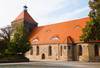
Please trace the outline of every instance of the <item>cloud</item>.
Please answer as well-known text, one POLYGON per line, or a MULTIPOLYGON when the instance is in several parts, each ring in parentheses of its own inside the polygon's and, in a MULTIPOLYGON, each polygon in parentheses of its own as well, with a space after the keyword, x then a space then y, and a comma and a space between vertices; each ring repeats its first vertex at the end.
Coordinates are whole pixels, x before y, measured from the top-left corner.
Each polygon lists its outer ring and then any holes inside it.
POLYGON ((65 1, 63 0, 34 0, 32 1, 27 4, 29 7, 30 11, 33 10, 32 13, 35 15, 45 15, 60 8, 60 6, 59 6, 61 2, 65 1))
POLYGON ((84 15, 86 15, 87 8, 84 8, 88 6, 88 1, 86 0, 0 0, 0 20, 1 24, 0 22, 0 27, 5 26, 9 24, 10 24, 10 22, 14 20, 23 9, 22 6, 26 4, 27 4, 28 8, 28 10, 30 14, 40 25, 51 24, 50 22, 54 22, 63 20, 64 19, 72 19, 76 17, 77 19, 77 16, 82 17, 81 13, 84 15), (83 12, 84 10, 84 13, 81 12, 83 12))
POLYGON ((71 20, 79 18, 87 17, 89 12, 89 7, 82 7, 84 8, 77 9, 71 12, 66 13, 62 15, 58 18, 60 22, 61 21, 64 21, 71 20))
POLYGON ((88 11, 89 9, 89 7, 85 7, 83 8, 77 9, 71 12, 64 14, 70 16, 75 16, 85 11, 88 11))
POLYGON ((40 18, 42 23, 39 24, 41 25, 54 24, 54 22, 57 23, 58 22, 59 24, 59 22, 71 20, 81 18, 89 16, 88 15, 89 7, 85 7, 83 8, 77 9, 73 11, 62 14, 57 17, 46 17, 46 19, 44 18, 40 18), (87 12, 87 13, 86 14, 86 12, 87 12), (85 14, 84 15, 84 13, 85 13, 85 14), (45 21, 46 21, 46 22, 45 23, 45 21), (47 22, 49 23, 46 23, 47 22))
POLYGON ((45 13, 47 14, 44 14, 39 17, 36 17, 40 20, 38 21, 40 25, 53 24, 51 23, 57 22, 70 20, 84 17, 88 16, 89 9, 87 0, 86 3, 83 3, 83 1, 77 0, 69 0, 71 1, 67 0, 64 0, 62 1, 56 5, 56 7, 52 7, 54 8, 50 10, 52 11, 45 13), (58 9, 57 6, 58 4, 60 7, 58 9), (71 5, 72 4, 74 5, 71 5))

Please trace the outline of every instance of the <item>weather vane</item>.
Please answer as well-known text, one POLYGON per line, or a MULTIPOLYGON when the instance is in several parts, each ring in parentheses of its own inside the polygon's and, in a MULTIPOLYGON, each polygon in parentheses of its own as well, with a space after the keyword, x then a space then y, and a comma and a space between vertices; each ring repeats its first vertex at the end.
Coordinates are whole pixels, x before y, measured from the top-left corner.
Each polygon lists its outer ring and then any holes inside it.
POLYGON ((24 11, 27 11, 27 7, 28 8, 25 4, 24 6, 24 11))
POLYGON ((27 11, 27 7, 28 9, 27 4, 27 0, 22 0, 24 4, 23 8, 24 8, 25 11, 27 11))

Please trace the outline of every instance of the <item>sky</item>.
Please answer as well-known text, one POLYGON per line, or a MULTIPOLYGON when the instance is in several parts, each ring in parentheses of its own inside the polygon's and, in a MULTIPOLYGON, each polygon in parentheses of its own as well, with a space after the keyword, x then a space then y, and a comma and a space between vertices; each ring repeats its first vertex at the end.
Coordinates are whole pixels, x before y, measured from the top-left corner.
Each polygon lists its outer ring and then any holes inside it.
POLYGON ((28 11, 29 13, 33 18, 39 25, 39 26, 51 24, 58 23, 64 21, 66 21, 76 19, 87 17, 89 12, 88 1, 90 0, 0 0, 0 28, 4 27, 11 24, 11 23, 23 10, 23 6, 26 5, 28 6, 28 11))

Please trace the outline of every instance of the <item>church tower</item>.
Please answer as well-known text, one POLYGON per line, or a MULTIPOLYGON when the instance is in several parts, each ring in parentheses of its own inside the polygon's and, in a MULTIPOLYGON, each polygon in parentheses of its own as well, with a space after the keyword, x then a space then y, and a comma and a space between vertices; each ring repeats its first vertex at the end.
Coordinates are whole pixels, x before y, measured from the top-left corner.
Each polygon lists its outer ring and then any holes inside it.
POLYGON ((27 10, 27 6, 24 6, 24 9, 21 14, 17 17, 16 18, 12 23, 11 26, 12 24, 12 28, 15 30, 20 28, 18 27, 23 27, 24 29, 23 28, 24 34, 25 32, 28 36, 32 31, 32 30, 38 26, 38 24, 29 14, 27 10))

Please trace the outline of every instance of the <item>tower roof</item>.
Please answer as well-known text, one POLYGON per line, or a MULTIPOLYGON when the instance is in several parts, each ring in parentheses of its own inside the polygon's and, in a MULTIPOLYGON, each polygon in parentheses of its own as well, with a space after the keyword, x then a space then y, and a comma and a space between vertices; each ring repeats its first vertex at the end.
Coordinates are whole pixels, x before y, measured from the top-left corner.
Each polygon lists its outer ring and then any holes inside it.
POLYGON ((30 15, 27 11, 27 6, 24 6, 24 10, 18 15, 14 21, 16 21, 22 19, 25 21, 33 23, 37 23, 36 22, 30 15))

